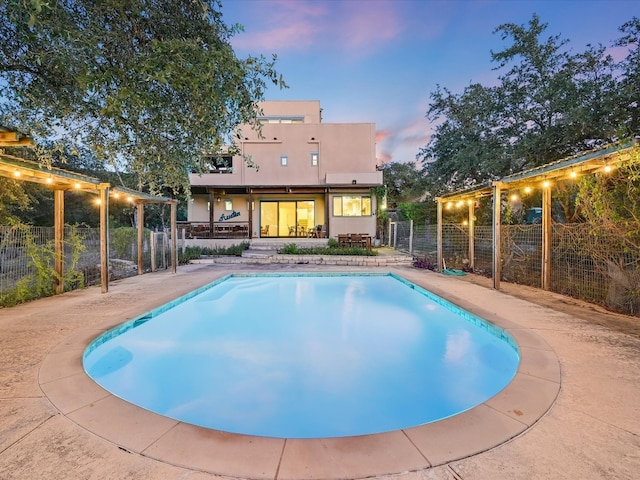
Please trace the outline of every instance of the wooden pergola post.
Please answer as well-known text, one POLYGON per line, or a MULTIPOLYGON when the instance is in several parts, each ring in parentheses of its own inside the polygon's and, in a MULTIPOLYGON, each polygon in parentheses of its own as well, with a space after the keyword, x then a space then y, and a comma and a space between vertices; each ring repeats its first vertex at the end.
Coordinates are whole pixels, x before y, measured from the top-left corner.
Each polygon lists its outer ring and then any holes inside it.
POLYGON ((541 288, 548 291, 550 287, 551 269, 551 214, 551 186, 544 186, 542 192, 542 248, 541 283, 541 288))
POLYGON ((500 287, 501 269, 501 190, 502 182, 493 182, 493 253, 493 287, 498 291, 500 287))
POLYGON ((473 199, 469 199, 468 202, 468 229, 469 243, 468 247, 469 253, 469 267, 473 272, 475 261, 475 203, 473 199))
POLYGON ((171 242, 171 267, 172 273, 176 274, 177 268, 177 200, 173 200, 169 202, 170 204, 170 224, 171 232, 170 236, 171 242))
POLYGON ((143 256, 144 240, 144 204, 141 200, 136 202, 137 212, 137 260, 138 274, 141 275, 144 273, 144 260, 143 256))
POLYGON ((54 189, 54 267, 57 277, 55 283, 55 291, 57 295, 64 292, 64 189, 54 189))
POLYGON ((437 198, 437 259, 437 266, 436 271, 441 272, 443 271, 443 256, 442 233, 442 200, 439 198, 437 198))
POLYGON ((109 213, 109 183, 100 183, 98 187, 100 196, 100 247, 101 269, 101 293, 107 293, 109 286, 109 213))

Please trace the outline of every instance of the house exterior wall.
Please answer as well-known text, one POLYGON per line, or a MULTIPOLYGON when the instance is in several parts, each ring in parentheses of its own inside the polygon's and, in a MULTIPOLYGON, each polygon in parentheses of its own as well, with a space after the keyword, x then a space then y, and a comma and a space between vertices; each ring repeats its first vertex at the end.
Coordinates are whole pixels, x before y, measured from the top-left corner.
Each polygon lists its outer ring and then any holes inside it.
MULTIPOLYGON (((371 123, 337 124, 322 124, 320 103, 316 101, 280 101, 263 103, 262 129, 260 133, 245 126, 240 127, 241 137, 238 144, 241 154, 232 158, 231 168, 222 173, 190 174, 192 197, 188 210, 189 222, 217 223, 222 222, 248 222, 249 234, 254 237, 266 235, 266 212, 280 211, 277 221, 270 220, 271 224, 269 236, 288 236, 287 229, 295 227, 282 222, 292 223, 291 209, 295 210, 294 217, 301 219, 312 219, 314 224, 305 226, 309 229, 320 224, 332 238, 341 233, 368 233, 373 236, 376 231, 376 206, 372 188, 383 184, 382 172, 377 171, 375 153, 375 125, 371 123), (362 216, 335 216, 332 208, 334 196, 370 198, 371 206, 362 216)), ((297 230, 295 236, 303 236, 297 230)))

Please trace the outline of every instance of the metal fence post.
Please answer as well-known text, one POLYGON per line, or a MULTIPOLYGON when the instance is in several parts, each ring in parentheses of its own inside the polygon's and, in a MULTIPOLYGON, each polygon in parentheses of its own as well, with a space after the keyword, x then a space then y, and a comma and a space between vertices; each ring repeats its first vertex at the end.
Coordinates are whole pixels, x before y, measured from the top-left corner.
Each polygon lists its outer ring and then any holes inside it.
POLYGON ((411 218, 409 225, 409 254, 412 255, 413 249, 413 221, 411 218))

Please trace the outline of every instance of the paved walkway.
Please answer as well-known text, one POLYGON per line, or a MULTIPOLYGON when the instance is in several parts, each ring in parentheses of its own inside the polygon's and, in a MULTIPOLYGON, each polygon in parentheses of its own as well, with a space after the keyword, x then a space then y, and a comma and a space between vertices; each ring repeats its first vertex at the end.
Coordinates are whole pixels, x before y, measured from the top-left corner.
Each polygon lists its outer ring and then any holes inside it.
MULTIPOLYGON (((446 462, 447 452, 492 438, 501 427, 500 423, 476 424, 470 416, 459 425, 443 424, 439 433, 420 438, 411 432, 398 435, 400 440, 439 446, 444 462, 423 456, 423 466, 401 470, 383 470, 393 458, 380 458, 371 442, 323 443, 316 451, 283 447, 275 470, 250 475, 206 468, 208 462, 225 456, 224 443, 218 438, 217 448, 196 455, 187 448, 178 456, 180 443, 160 461, 149 450, 124 448, 123 443, 144 444, 148 429, 140 428, 121 442, 112 441, 81 418, 93 405, 85 388, 66 389, 66 404, 61 404, 53 387, 61 382, 71 386, 81 375, 67 373, 78 369, 80 346, 110 325, 130 319, 232 271, 370 271, 370 267, 334 267, 314 265, 208 265, 179 266, 178 273, 162 272, 112 282, 108 294, 101 294, 99 286, 37 301, 9 309, 0 309, 0 479, 132 479, 311 478, 360 478, 460 480, 531 479, 639 479, 640 468, 640 338, 601 326, 609 313, 587 308, 584 316, 546 307, 457 278, 401 266, 385 268, 425 287, 478 314, 511 329, 535 363, 527 361, 523 373, 547 386, 554 381, 554 365, 558 365, 561 378, 559 393, 550 400, 551 408, 537 421, 527 421, 528 399, 505 397, 481 407, 485 410, 508 412, 516 422, 522 413, 521 433, 493 448, 446 462), (305 468, 321 457, 323 468, 305 468), (455 445, 446 443, 459 434, 455 445)), ((102 407, 100 422, 115 432, 130 428, 116 409, 102 407)), ((245 455, 227 460, 246 465, 259 464, 260 454, 249 438, 245 455)), ((541 398, 540 391, 529 391, 531 400, 541 398)), ((640 320, 626 317, 629 324, 640 320)), ((540 291, 539 298, 550 295, 540 291)))

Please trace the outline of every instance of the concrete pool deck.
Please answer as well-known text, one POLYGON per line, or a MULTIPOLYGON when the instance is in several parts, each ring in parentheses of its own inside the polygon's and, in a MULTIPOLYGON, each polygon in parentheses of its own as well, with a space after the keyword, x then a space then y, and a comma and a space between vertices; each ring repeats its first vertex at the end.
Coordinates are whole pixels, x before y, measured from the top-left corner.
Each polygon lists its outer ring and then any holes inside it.
MULTIPOLYGON (((584 320, 596 316, 622 318, 584 304, 584 316, 543 306, 457 278, 403 266, 380 268, 303 265, 181 265, 175 275, 165 271, 113 282, 107 295, 95 287, 0 310, 0 479, 104 479, 212 479, 233 478, 314 479, 361 478, 458 480, 463 479, 636 479, 640 470, 640 338, 584 320), (501 393, 469 412, 432 424, 391 433, 339 439, 287 440, 234 435, 190 426, 143 410, 118 399, 98 386, 82 372, 81 355, 88 342, 104 330, 139 315, 226 274, 240 272, 262 272, 391 271, 507 329, 519 343, 523 356, 517 378, 501 393)), ((538 297, 553 295, 538 290, 538 297)), ((624 317, 630 324, 640 319, 624 317)))

